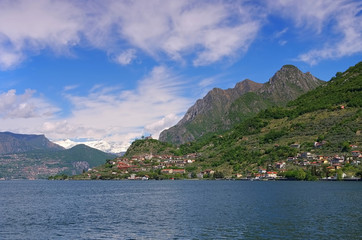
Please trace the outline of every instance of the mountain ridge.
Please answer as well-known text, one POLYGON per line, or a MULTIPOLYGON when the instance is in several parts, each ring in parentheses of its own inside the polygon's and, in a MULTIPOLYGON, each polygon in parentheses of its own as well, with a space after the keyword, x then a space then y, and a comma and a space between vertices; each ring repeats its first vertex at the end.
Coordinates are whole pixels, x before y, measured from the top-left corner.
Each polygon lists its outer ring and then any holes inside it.
POLYGON ((292 65, 284 65, 280 70, 275 73, 269 81, 263 84, 254 82, 248 79, 236 84, 234 88, 224 90, 215 88, 208 92, 204 98, 198 99, 194 105, 190 107, 182 119, 174 126, 161 132, 159 139, 161 141, 176 144, 181 144, 199 139, 205 135, 230 129, 235 124, 245 119, 254 115, 261 110, 265 109, 272 106, 284 106, 289 101, 295 99, 302 94, 311 90, 324 83, 308 72, 306 73, 301 72, 298 68, 292 65))
POLYGON ((26 134, 17 134, 9 132, 2 132, 0 135, 0 179, 33 179, 46 178, 52 175, 65 173, 71 175, 78 174, 85 170, 103 164, 107 159, 111 159, 116 156, 82 144, 74 146, 70 149, 66 149, 48 140, 44 135, 26 134))
POLYGON ((45 135, 27 134, 20 134, 9 132, 0 132, 0 154, 19 153, 35 150, 42 150, 46 149, 48 150, 55 151, 64 150, 64 148, 48 140, 45 135))
POLYGON ((125 147, 113 142, 108 142, 104 140, 80 141, 82 142, 74 141, 70 139, 66 139, 64 140, 52 141, 55 143, 65 148, 66 149, 68 149, 80 144, 84 144, 88 146, 99 150, 104 152, 121 155, 122 154, 126 151, 125 147))

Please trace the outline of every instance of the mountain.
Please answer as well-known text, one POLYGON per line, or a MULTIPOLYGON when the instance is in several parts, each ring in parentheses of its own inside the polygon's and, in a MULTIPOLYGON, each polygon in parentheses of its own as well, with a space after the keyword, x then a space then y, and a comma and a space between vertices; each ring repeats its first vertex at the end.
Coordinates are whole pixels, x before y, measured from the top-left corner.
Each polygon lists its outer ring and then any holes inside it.
POLYGON ((54 143, 59 145, 67 149, 68 149, 77 145, 82 144, 86 145, 104 152, 121 155, 126 151, 126 148, 116 143, 111 143, 103 140, 95 141, 84 141, 80 142, 78 141, 76 142, 69 139, 64 140, 56 141, 54 143))
POLYGON ((203 99, 199 99, 186 113, 184 117, 174 126, 160 133, 159 141, 180 144, 193 141, 201 137, 227 130, 239 122, 253 116, 260 111, 272 106, 285 106, 288 101, 295 99, 302 94, 311 90, 324 83, 309 73, 302 73, 297 67, 290 65, 285 65, 265 84, 256 83, 250 80, 245 80, 236 84, 235 88, 224 90, 215 88, 208 93, 203 99))
POLYGON ((29 151, 38 150, 43 150, 56 151, 63 150, 64 148, 50 141, 43 135, 33 135, 17 134, 9 132, 0 132, 0 154, 16 153, 20 153, 29 151))
MULTIPOLYGON (((362 176, 362 168, 358 162, 362 158, 356 155, 362 151, 362 61, 342 73, 338 73, 329 81, 302 95, 284 106, 273 106, 263 110, 255 115, 236 124, 229 130, 222 133, 215 134, 190 142, 166 149, 171 154, 186 156, 192 154, 197 156, 194 165, 188 166, 189 172, 197 173, 209 169, 220 172, 229 177, 238 174, 245 176, 257 174, 259 169, 270 169, 267 171, 281 171, 277 167, 277 162, 286 162, 288 167, 284 171, 300 171, 305 175, 297 179, 311 179, 327 177, 333 177, 342 172, 350 176, 362 176), (344 159, 342 163, 332 164, 332 159, 344 159), (303 154, 311 156, 313 160, 302 159, 303 154), (288 163, 291 157, 292 162, 288 163)), ((164 145, 153 142, 134 142, 130 148, 133 156, 142 153, 146 153, 152 143, 152 152, 158 152, 157 146, 164 148, 164 145)), ((278 99, 278 95, 270 96, 278 99)), ((262 93, 266 91, 263 85, 262 93)))
POLYGON ((49 141, 44 135, 25 135, 6 132, 4 133, 0 133, 0 147, 1 151, 0 156, 0 179, 33 179, 46 178, 52 175, 61 174, 65 174, 72 175, 80 173, 84 170, 103 164, 108 159, 113 159, 115 155, 103 152, 99 150, 80 144, 69 149, 65 149, 62 147, 49 141))
MULTIPOLYGON (((352 151, 362 151, 362 145, 362 84, 362 61, 343 73, 339 73, 328 82, 290 102, 284 107, 274 107, 261 111, 255 116, 241 122, 228 131, 208 138, 185 144, 179 147, 181 154, 196 152, 201 156, 198 161, 205 167, 210 167, 225 171, 230 174, 237 171, 248 172, 257 172, 258 168, 266 168, 277 161, 286 161, 288 157, 294 157, 304 152, 310 152, 316 155, 329 156, 341 155, 347 158, 351 156, 352 151), (297 144, 298 148, 292 147, 297 144)), ((347 166, 346 171, 349 171, 347 166)))

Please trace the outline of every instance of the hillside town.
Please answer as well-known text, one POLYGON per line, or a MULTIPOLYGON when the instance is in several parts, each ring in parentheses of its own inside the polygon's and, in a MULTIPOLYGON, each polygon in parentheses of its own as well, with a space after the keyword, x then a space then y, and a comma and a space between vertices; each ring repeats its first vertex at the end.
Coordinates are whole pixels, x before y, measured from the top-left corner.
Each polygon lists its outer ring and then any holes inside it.
MULTIPOLYGON (((361 151, 357 150, 359 146, 351 145, 352 151, 343 155, 337 154, 328 156, 315 154, 310 152, 302 152, 281 161, 271 163, 264 166, 260 166, 252 172, 235 172, 230 176, 224 176, 217 168, 213 169, 203 169, 196 163, 199 156, 197 153, 188 154, 184 156, 177 156, 168 154, 162 155, 153 155, 152 153, 146 154, 136 155, 129 158, 121 157, 112 160, 108 160, 103 168, 97 168, 89 169, 84 175, 89 179, 102 179, 106 178, 115 179, 143 180, 154 179, 159 179, 159 176, 166 176, 161 179, 213 179, 217 178, 245 180, 285 180, 290 179, 301 180, 297 178, 288 176, 288 172, 298 169, 306 172, 311 171, 316 175, 323 176, 318 178, 320 180, 360 180, 362 176, 357 176, 348 169, 360 166, 362 158, 361 151), (158 178, 150 176, 157 173, 158 178)), ((314 146, 317 148, 319 143, 317 141, 314 146)), ((293 146, 298 148, 298 143, 293 146)))

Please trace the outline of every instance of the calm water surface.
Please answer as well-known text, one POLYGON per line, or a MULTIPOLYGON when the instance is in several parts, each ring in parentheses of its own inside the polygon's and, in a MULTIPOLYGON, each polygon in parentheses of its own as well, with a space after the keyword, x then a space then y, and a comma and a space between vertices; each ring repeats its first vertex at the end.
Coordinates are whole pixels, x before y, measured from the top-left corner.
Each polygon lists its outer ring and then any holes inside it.
POLYGON ((271 182, 217 181, 0 181, 0 239, 362 239, 362 182, 271 182))

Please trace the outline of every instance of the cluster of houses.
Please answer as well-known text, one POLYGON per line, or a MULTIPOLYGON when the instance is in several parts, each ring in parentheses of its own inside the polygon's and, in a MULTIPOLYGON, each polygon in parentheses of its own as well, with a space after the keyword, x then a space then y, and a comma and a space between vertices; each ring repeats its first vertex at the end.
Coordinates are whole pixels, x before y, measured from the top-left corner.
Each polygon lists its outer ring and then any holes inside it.
POLYGON ((326 166, 329 171, 334 171, 342 168, 346 164, 350 164, 354 166, 360 165, 362 160, 362 153, 356 150, 351 152, 348 157, 336 155, 332 156, 326 156, 313 154, 309 152, 305 152, 301 153, 294 157, 288 157, 286 161, 277 162, 273 164, 272 169, 275 169, 275 171, 268 171, 262 168, 259 169, 258 173, 254 174, 254 179, 274 179, 279 178, 279 175, 287 171, 287 165, 295 165, 303 167, 313 166, 318 167, 326 166))
POLYGON ((341 167, 347 163, 351 164, 352 165, 357 166, 361 164, 362 156, 361 152, 359 151, 352 151, 350 156, 338 156, 340 155, 329 156, 319 155, 313 154, 309 152, 304 152, 294 157, 289 157, 286 162, 290 162, 296 165, 305 166, 312 165, 316 166, 329 165, 334 168, 337 169, 341 168, 341 167))
MULTIPOLYGON (((159 155, 147 154, 135 156, 128 158, 120 157, 110 161, 109 164, 113 165, 112 169, 118 168, 118 171, 113 171, 112 174, 130 174, 129 180, 147 180, 148 176, 139 177, 136 173, 143 172, 158 171, 163 174, 172 175, 180 174, 181 175, 188 174, 191 179, 191 173, 188 173, 185 169, 188 165, 194 163, 198 156, 197 153, 194 153, 183 156, 165 155, 159 155)), ((333 171, 340 169, 346 164, 357 166, 361 164, 362 156, 361 151, 354 150, 344 156, 335 155, 331 156, 318 155, 308 152, 300 153, 293 157, 288 157, 286 160, 278 162, 268 166, 268 170, 260 167, 257 173, 250 174, 246 177, 239 173, 234 176, 239 179, 278 179, 291 166, 299 166, 303 168, 306 168, 310 166, 321 167, 326 167, 328 170, 333 171)), ((192 176, 200 179, 212 176, 215 172, 211 169, 207 169, 192 176)), ((317 142, 313 145, 317 148, 326 144, 323 142, 317 142)), ((294 144, 290 147, 300 148, 299 144, 294 144)), ((352 150, 358 148, 357 146, 351 145, 352 150)), ((94 169, 93 171, 98 171, 94 169)))
POLYGON ((186 165, 194 163, 197 156, 194 152, 194 154, 189 154, 185 156, 161 155, 146 154, 144 155, 134 156, 131 158, 117 158, 109 163, 113 165, 117 165, 118 170, 124 173, 128 173, 130 172, 134 173, 141 172, 145 172, 153 170, 159 170, 165 174, 182 174, 186 173, 185 169, 184 169, 186 165))

